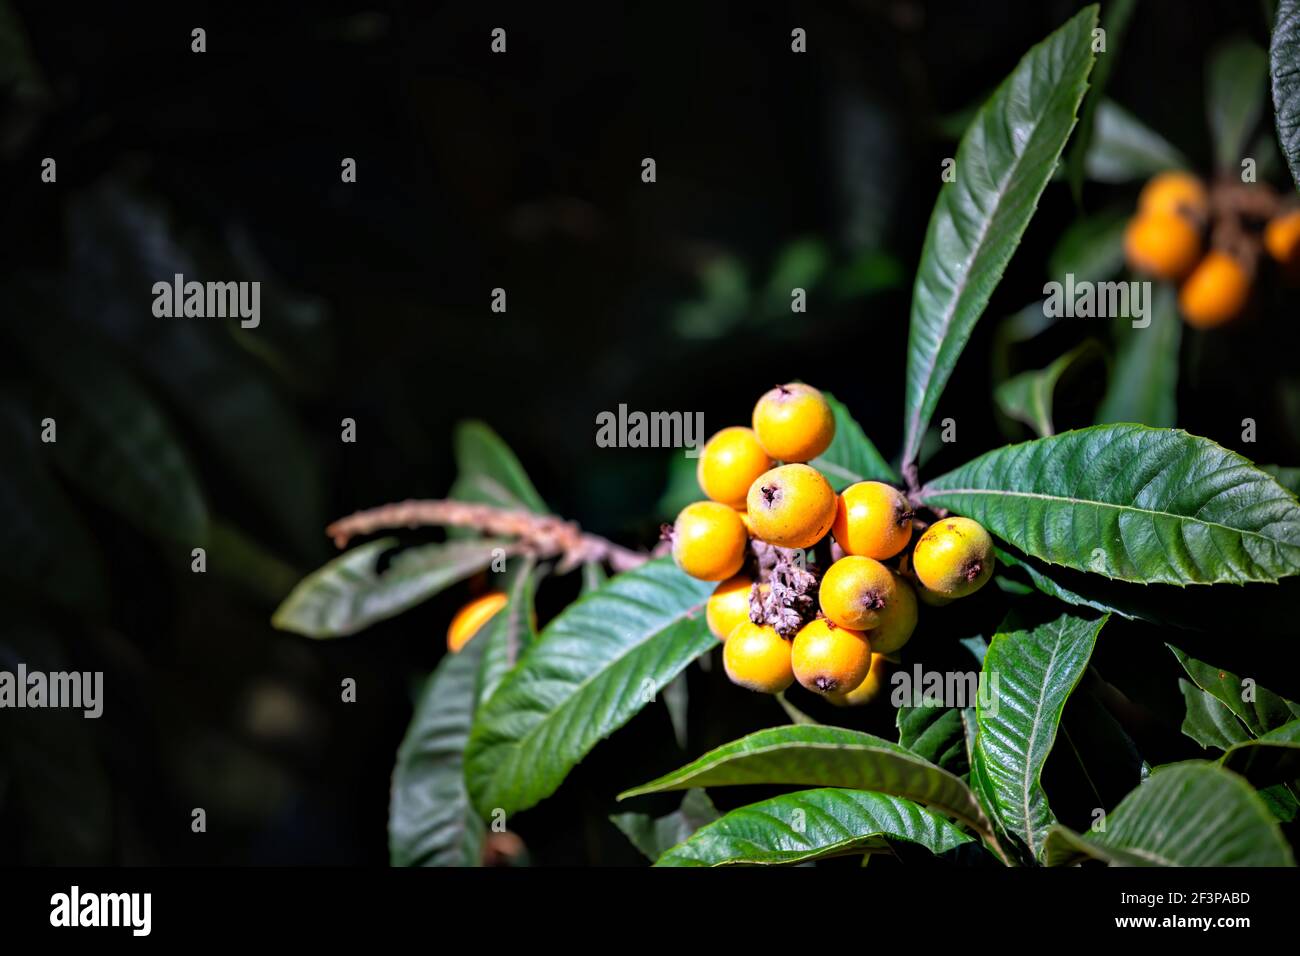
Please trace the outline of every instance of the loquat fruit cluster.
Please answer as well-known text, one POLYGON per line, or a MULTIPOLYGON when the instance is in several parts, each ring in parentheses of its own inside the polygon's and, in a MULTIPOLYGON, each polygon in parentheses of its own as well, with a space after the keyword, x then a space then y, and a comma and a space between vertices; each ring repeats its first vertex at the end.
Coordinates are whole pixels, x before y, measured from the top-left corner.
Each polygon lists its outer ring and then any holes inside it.
POLYGON ((918 601, 936 607, 978 591, 992 576, 995 562, 992 538, 978 523, 963 517, 945 517, 928 526, 913 544, 917 518, 904 492, 886 483, 862 480, 837 493, 812 462, 829 448, 835 436, 835 414, 821 391, 800 382, 774 387, 757 401, 750 427, 725 427, 705 444, 696 467, 699 485, 709 499, 685 506, 667 533, 677 567, 697 579, 719 582, 706 604, 707 627, 724 643, 723 664, 731 682, 761 693, 778 694, 796 683, 840 706, 862 705, 877 697, 888 662, 910 641, 918 621, 918 601))
POLYGON ((1142 188, 1135 213, 1125 229, 1124 248, 1127 263, 1136 272, 1156 279, 1180 283, 1178 302, 1180 313, 1189 325, 1202 329, 1217 327, 1237 317, 1246 308, 1263 253, 1274 260, 1286 281, 1300 280, 1300 208, 1283 205, 1271 188, 1263 184, 1248 185, 1227 179, 1208 186, 1198 177, 1186 171, 1166 171, 1155 176, 1142 188))

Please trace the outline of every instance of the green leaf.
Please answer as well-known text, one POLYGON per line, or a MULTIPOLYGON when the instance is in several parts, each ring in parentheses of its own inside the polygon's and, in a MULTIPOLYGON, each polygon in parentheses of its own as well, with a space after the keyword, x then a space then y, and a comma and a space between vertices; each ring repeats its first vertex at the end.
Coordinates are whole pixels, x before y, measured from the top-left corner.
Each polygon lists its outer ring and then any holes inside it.
POLYGON ((1269 70, 1268 54, 1250 40, 1236 39, 1221 46, 1213 53, 1208 64, 1206 104, 1218 171, 1239 174, 1253 132, 1258 124, 1264 102, 1269 70))
POLYGON ((1220 762, 1225 766, 1241 774, 1257 786, 1266 786, 1295 780, 1300 773, 1300 720, 1294 720, 1254 739, 1239 742, 1226 751, 1220 762))
POLYGON ((982 834, 992 834, 989 822, 971 790, 956 776, 924 760, 895 743, 865 733, 831 726, 798 724, 762 730, 721 746, 677 770, 619 795, 620 800, 644 794, 698 787, 755 784, 844 787, 876 791, 910 799, 967 823, 982 834))
POLYGON ((914 842, 938 855, 970 841, 970 837, 948 821, 908 800, 884 794, 848 789, 824 788, 783 795, 732 811, 660 857, 655 866, 701 866, 790 864, 862 852, 879 846, 884 838, 914 842))
POLYGON ((1274 465, 1261 465, 1260 469, 1273 476, 1284 488, 1295 494, 1300 496, 1300 468, 1274 465))
POLYGON ((1034 858, 1039 858, 1047 832, 1055 821, 1039 777, 1054 743, 1064 706, 1088 665, 1098 635, 1107 618, 1086 619, 1069 612, 1030 629, 1002 631, 994 635, 985 658, 982 675, 990 698, 987 704, 982 692, 977 707, 977 734, 973 762, 977 764, 986 802, 1002 826, 1022 840, 1034 858))
POLYGON ((353 548, 303 579, 278 608, 271 621, 275 627, 315 638, 335 637, 353 634, 379 621, 390 618, 430 598, 447 587, 490 566, 496 550, 509 548, 512 543, 506 540, 474 539, 416 546, 397 553, 384 571, 378 569, 380 558, 397 544, 396 538, 384 538, 353 548))
POLYGON ((509 814, 529 808, 555 791, 571 769, 601 740, 626 723, 696 657, 717 644, 704 623, 703 605, 714 586, 687 577, 665 557, 613 578, 602 589, 579 599, 552 621, 513 671, 505 678, 477 716, 466 755, 467 782, 475 805, 486 817, 497 807, 509 814))
POLYGON ((1186 705, 1186 715, 1181 727, 1183 733, 1204 747, 1227 751, 1237 744, 1251 739, 1244 727, 1230 709, 1215 697, 1186 680, 1180 679, 1179 686, 1186 705))
POLYGON ((1285 156, 1295 183, 1300 187, 1300 0, 1279 0, 1269 50, 1270 67, 1272 82, 1272 96, 1278 141, 1285 156))
POLYGON ((903 706, 896 709, 896 723, 899 733, 899 744, 924 759, 955 774, 961 775, 969 770, 966 749, 966 727, 963 709, 933 704, 923 704, 919 706, 903 706))
POLYGON ((464 750, 476 708, 478 674, 486 643, 481 632, 458 653, 448 653, 422 688, 414 715, 400 746, 393 775, 389 820, 390 859, 394 866, 480 866, 486 826, 470 805, 463 774, 464 750))
POLYGON ((1191 680, 1202 690, 1213 696, 1239 718, 1252 737, 1258 737, 1290 723, 1300 716, 1300 705, 1272 692, 1225 669, 1217 668, 1189 656, 1175 646, 1167 645, 1191 680))
POLYGON ((1300 505, 1290 493, 1240 455, 1182 431, 1120 424, 1087 428, 994 450, 932 482, 917 495, 922 502, 969 516, 1027 555, 1066 567, 1137 583, 1204 584, 1222 582, 1273 581, 1300 571, 1300 505))
POLYGON ((1176 398, 1179 368, 1179 355, 1183 322, 1177 311, 1175 288, 1165 282, 1157 287, 1150 303, 1149 325, 1136 328, 1129 317, 1119 317, 1113 324, 1117 347, 1116 361, 1096 417, 1096 423, 1135 422, 1156 427, 1172 427, 1176 421, 1176 398))
POLYGON ((1097 6, 1089 6, 1031 50, 979 111, 957 149, 954 181, 943 185, 929 224, 914 287, 908 351, 903 460, 905 469, 916 460, 927 427, 955 364, 1022 237, 1071 132, 1093 62, 1090 36, 1097 22, 1097 6))
POLYGON ((1103 8, 1101 24, 1106 40, 1106 50, 1099 58, 1092 75, 1089 89, 1083 105, 1078 133, 1070 147, 1066 160, 1067 178, 1077 206, 1081 202, 1082 190, 1086 169, 1086 160, 1093 137, 1095 112, 1103 96, 1137 0, 1109 0, 1103 8))
POLYGON ((1295 785, 1279 784, 1257 791, 1275 818, 1283 823, 1288 823, 1295 819, 1300 813, 1300 801, 1297 797, 1294 789, 1295 785))
POLYGON ((459 474, 448 496, 454 500, 484 504, 514 510, 526 510, 538 514, 548 514, 547 506, 532 484, 517 457, 490 427, 479 421, 465 421, 457 425, 454 437, 454 452, 459 474))
POLYGON ((644 814, 632 813, 613 815, 609 819, 649 860, 654 861, 671 848, 686 840, 700 828, 719 819, 718 812, 703 789, 693 789, 687 791, 678 810, 656 819, 644 814))
POLYGON ((1100 356, 1102 351, 1095 340, 1089 339, 1058 358, 1045 368, 1022 373, 998 385, 994 393, 994 399, 1004 414, 1033 428, 1041 438, 1055 433, 1052 418, 1053 394, 1058 383, 1074 366, 1100 356))
POLYGON ((1104 100, 1099 104, 1096 115, 1093 141, 1086 157, 1086 176, 1093 181, 1107 183, 1123 183, 1150 178, 1157 173, 1171 169, 1185 169, 1189 167, 1187 159, 1173 146, 1130 113, 1112 101, 1104 100))
POLYGON ((833 411, 836 427, 835 435, 831 445, 823 454, 809 463, 824 474, 828 481, 837 492, 856 482, 870 480, 901 483, 901 477, 884 459, 845 406, 828 393, 825 397, 833 411))
POLYGON ((482 644, 482 660, 478 671, 476 699, 479 705, 489 699, 504 678, 514 667, 536 640, 534 624, 535 565, 531 559, 525 559, 512 573, 507 591, 508 599, 506 605, 485 624, 471 642, 482 644))
POLYGON ((1140 605, 1135 606, 1126 601, 1116 599, 1114 586, 1104 579, 1054 567, 1045 570, 1034 560, 999 547, 995 549, 998 563, 1003 566, 1022 569, 1038 591, 1077 607, 1087 607, 1105 613, 1113 613, 1129 619, 1149 620, 1155 623, 1167 623, 1159 616, 1153 614, 1140 605))
POLYGON ((1105 830, 1082 836, 1058 825, 1047 838, 1046 861, 1050 865, 1067 865, 1090 857, 1112 865, 1157 866, 1294 866, 1292 853, 1264 801, 1242 778, 1211 763, 1191 761, 1159 767, 1105 818, 1105 830))

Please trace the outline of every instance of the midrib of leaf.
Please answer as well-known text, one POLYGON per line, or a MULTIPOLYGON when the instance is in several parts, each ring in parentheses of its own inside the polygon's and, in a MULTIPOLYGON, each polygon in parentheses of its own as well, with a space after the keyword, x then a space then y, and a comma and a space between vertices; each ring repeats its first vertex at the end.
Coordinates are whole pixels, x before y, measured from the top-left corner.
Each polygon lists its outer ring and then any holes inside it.
MULTIPOLYGON (((1026 756, 1031 759, 1039 729, 1045 691, 1059 651, 1063 629, 1059 627, 1047 666, 1044 671, 1044 678, 1038 689, 1032 727, 1026 748, 1026 756)), ((1035 844, 1033 828, 1031 824, 1030 795, 1032 775, 1027 765, 1022 776, 1022 803, 1027 844, 1034 858, 1038 859, 1038 848, 1035 844)))
MULTIPOLYGON (((1202 526, 1221 529, 1237 535, 1257 538, 1277 548, 1287 544, 1256 531, 1242 529, 1190 515, 1181 515, 1155 509, 1140 508, 1130 505, 1121 505, 1102 501, 1042 493, 993 489, 976 489, 972 488, 952 489, 923 490, 920 497, 924 501, 933 496, 948 495, 989 495, 1003 497, 1028 498, 1112 509, 1141 515, 1167 517, 1183 522, 1194 522, 1202 526)), ((1300 546, 1285 545, 1299 550, 1300 546)))
MULTIPOLYGON (((1020 170, 1029 153, 1028 144, 1033 138, 1051 107, 1055 106, 1063 87, 1058 85, 1035 118, 1032 129, 1022 142, 1022 149, 1007 173, 998 184, 992 214, 985 218, 978 233, 979 240, 974 247, 976 251, 970 261, 970 268, 965 269, 947 308, 941 314, 943 318, 939 339, 940 345, 934 349, 926 367, 921 390, 921 403, 910 411, 903 460, 905 465, 916 456, 920 448, 922 406, 942 350, 942 343, 946 337, 963 295, 983 251, 983 243, 1009 194, 1007 185, 1020 170)), ((1031 54, 1026 55, 990 99, 999 96, 1009 85, 1020 66, 1031 54)), ((1077 122, 1077 107, 1057 155, 1058 159, 1077 122)), ((1030 208, 1031 216, 1039 204, 1036 197, 1030 208)), ((981 108, 979 120, 984 116, 981 108)))
MULTIPOLYGON (((532 740, 542 727, 562 713, 566 713, 571 710, 574 700, 579 697, 582 691, 605 672, 610 670, 667 629, 690 617, 704 607, 704 603, 700 602, 669 619, 666 623, 627 648, 624 652, 610 659, 574 686, 567 699, 555 709, 546 713, 521 737, 508 741, 508 746, 517 749, 532 740)), ((656 607, 638 599, 628 599, 647 607, 656 607)), ((533 648, 541 647, 544 639, 540 636, 533 648)))

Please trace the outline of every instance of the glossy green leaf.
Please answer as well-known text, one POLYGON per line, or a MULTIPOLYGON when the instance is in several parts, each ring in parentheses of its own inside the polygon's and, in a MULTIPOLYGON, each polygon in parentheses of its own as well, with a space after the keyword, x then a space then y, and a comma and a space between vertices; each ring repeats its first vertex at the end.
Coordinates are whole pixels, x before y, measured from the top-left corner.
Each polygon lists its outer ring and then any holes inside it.
POLYGON ((457 653, 448 653, 422 688, 415 713, 399 748, 392 781, 389 821, 390 860, 394 866, 478 866, 481 861, 486 826, 470 805, 463 772, 464 750, 476 708, 478 673, 486 644, 480 632, 457 653))
POLYGON ((977 708, 977 732, 974 756, 985 801, 1004 828, 1022 840, 1033 858, 1039 857, 1046 834, 1055 821, 1039 777, 1054 744, 1064 705, 1085 671, 1099 633, 1107 618, 1087 619, 1069 612, 1030 629, 1000 631, 992 639, 981 671, 988 699, 982 693, 977 708))
POLYGON ((1123 183, 1146 179, 1164 170, 1188 168, 1190 164, 1178 150, 1126 110, 1111 100, 1103 100, 1097 108, 1093 139, 1085 161, 1087 177, 1093 181, 1107 183, 1123 183))
POLYGON ((831 446, 810 464, 820 470, 837 492, 858 481, 871 480, 900 483, 901 477, 884 459, 845 406, 831 395, 825 395, 834 415, 836 430, 831 446))
POLYGON ((647 704, 696 657, 717 644, 705 624, 703 606, 714 585, 689 578, 664 557, 613 578, 603 588, 576 601, 551 621, 518 665, 505 678, 477 716, 466 755, 467 784, 476 807, 486 816, 499 807, 509 814, 529 808, 555 791, 571 769, 602 739, 614 732, 647 704))
POLYGON ((394 538, 384 538, 355 547, 303 579, 278 608, 271 621, 275 627, 315 638, 335 637, 353 634, 379 621, 390 618, 430 598, 447 587, 490 566, 498 549, 511 547, 509 540, 476 539, 421 545, 398 552, 382 571, 379 567, 381 557, 398 543, 394 538))
POLYGON ((1237 744, 1251 739, 1250 735, 1230 709, 1215 697, 1186 680, 1180 679, 1178 684, 1186 705, 1186 714, 1181 727, 1182 732, 1205 748, 1215 748, 1226 751, 1237 744))
POLYGON ((994 450, 934 481, 918 493, 921 501, 973 518, 1029 556, 1111 578, 1142 583, 1199 584, 1274 580, 1300 572, 1300 503, 1273 479, 1236 453, 1182 431, 1121 424, 1092 427, 994 450))
POLYGON ((783 795, 731 811, 660 857, 655 866, 702 866, 791 864, 861 852, 879 846, 882 840, 900 840, 916 843, 939 855, 972 839, 944 818, 908 800, 884 794, 848 789, 822 788, 783 795))
POLYGON ((954 181, 943 184, 931 218, 916 276, 911 311, 902 460, 905 468, 916 460, 928 424, 960 354, 1021 239, 1072 130, 1094 60, 1091 34, 1098 21, 1096 5, 1087 7, 1050 36, 1030 50, 979 111, 958 146, 954 181))
POLYGON ((698 787, 756 784, 841 787, 885 793, 910 799, 967 823, 983 834, 991 833, 989 823, 974 794, 958 777, 928 762, 895 743, 865 733, 831 726, 798 724, 762 730, 721 746, 675 771, 619 795, 620 800, 642 794, 698 787))
POLYGON ((525 510, 540 514, 549 513, 545 503, 532 484, 519 460, 501 438, 485 423, 478 421, 465 421, 457 425, 454 437, 455 458, 458 471, 456 480, 449 494, 451 499, 515 510, 525 510))
POLYGON ((1149 325, 1135 328, 1131 319, 1123 317, 1112 323, 1117 346, 1115 363, 1095 421, 1099 424, 1133 422, 1158 427, 1173 427, 1177 416, 1176 403, 1183 321, 1177 311, 1175 288, 1168 284, 1157 285, 1149 303, 1149 325))
POLYGON ((1291 172, 1294 183, 1300 186, 1300 0, 1279 0, 1271 38, 1269 54, 1274 112, 1278 140, 1291 172))
POLYGON ((994 391, 995 402, 1004 414, 1031 427, 1042 438, 1055 432, 1052 417, 1053 393, 1062 378, 1075 367, 1101 355, 1100 347, 1095 340, 1089 339, 1058 358, 1043 369, 1024 372, 999 384, 994 391))
POLYGON ((1106 44, 1105 52, 1100 55, 1090 80, 1090 86, 1080 115, 1079 130, 1070 146, 1065 162, 1067 178, 1076 203, 1080 205, 1088 155, 1093 137, 1096 110, 1103 97, 1136 4, 1136 0, 1110 0, 1102 7, 1101 24, 1106 44))
POLYGON ((1105 818, 1105 831, 1080 835, 1059 826, 1049 834, 1045 861, 1050 865, 1064 865, 1090 858, 1121 866, 1294 866, 1293 854, 1262 798, 1239 776, 1208 762, 1192 761, 1159 767, 1105 818))
POLYGON ((484 625, 471 643, 481 643, 481 663, 478 670, 476 700, 479 705, 490 698, 504 678, 514 667, 536 640, 534 624, 534 598, 536 583, 535 563, 525 558, 518 568, 512 569, 507 591, 508 599, 506 605, 484 625))
POLYGON ((1225 669, 1215 667, 1191 657, 1173 645, 1167 645, 1189 677, 1200 689, 1211 695, 1228 708, 1242 723, 1252 736, 1258 737, 1290 723, 1300 716, 1300 705, 1258 685, 1254 680, 1247 680, 1225 669))
POLYGON ((720 815, 704 789, 694 789, 686 791, 678 810, 656 819, 641 813, 627 813, 610 816, 610 820, 649 860, 654 861, 671 848, 686 840, 700 828, 717 820, 720 815))
POLYGON ((1208 64, 1206 102, 1217 167, 1220 171, 1240 175, 1242 160, 1247 157, 1247 149, 1263 108, 1269 71, 1268 54, 1250 40, 1238 39, 1224 44, 1213 53, 1208 64))
POLYGON ((974 719, 974 708, 964 709, 933 704, 922 704, 918 706, 903 706, 896 709, 896 724, 899 734, 899 744, 924 759, 959 776, 969 770, 966 748, 966 719, 974 719))

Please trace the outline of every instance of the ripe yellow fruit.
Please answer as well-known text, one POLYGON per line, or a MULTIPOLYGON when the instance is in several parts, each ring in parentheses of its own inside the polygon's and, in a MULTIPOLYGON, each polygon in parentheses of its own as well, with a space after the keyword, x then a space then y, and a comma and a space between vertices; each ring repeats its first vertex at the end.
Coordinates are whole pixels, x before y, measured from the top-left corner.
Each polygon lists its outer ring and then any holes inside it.
POLYGON ((750 599, 753 582, 745 575, 738 575, 719 584, 706 603, 706 620, 711 633, 720 640, 725 640, 738 624, 750 620, 750 599))
POLYGON ((868 674, 856 688, 848 692, 826 695, 827 699, 836 706, 844 707, 851 706, 861 706, 871 702, 885 685, 885 677, 891 663, 881 654, 874 652, 868 674))
POLYGON ((928 606, 941 607, 951 603, 953 599, 944 597, 926 588, 916 576, 912 566, 912 556, 909 554, 900 559, 900 573, 907 579, 920 602, 928 606))
POLYGON ((496 614, 504 607, 508 599, 507 594, 500 592, 492 592, 474 599, 463 606, 456 614, 449 625, 446 638, 448 650, 453 653, 459 652, 480 629, 496 614))
POLYGON ((1263 235, 1264 245, 1271 257, 1279 263, 1289 269, 1293 269, 1300 264, 1300 210, 1293 210, 1277 215, 1267 223, 1263 235))
POLYGON ((949 517, 929 527, 918 541, 912 554, 912 569, 922 585, 939 596, 950 599, 964 597, 977 592, 992 576, 995 564, 994 545, 989 533, 978 523, 965 517, 949 517))
POLYGON ((787 689, 794 681, 792 662, 791 645, 769 625, 759 625, 747 620, 740 623, 727 637, 723 651, 724 668, 730 680, 737 685, 762 693, 775 694, 787 689))
POLYGON ((849 486, 841 493, 832 530, 836 541, 847 554, 864 556, 881 560, 892 557, 904 549, 911 539, 913 513, 905 496, 897 489, 885 483, 874 481, 863 481, 849 486))
POLYGON ((850 555, 835 562, 827 569, 820 584, 819 601, 822 613, 839 627, 854 630, 871 630, 883 623, 887 611, 898 598, 898 579, 888 568, 873 558, 850 555))
POLYGON ((879 623, 868 634, 873 650, 877 654, 893 654, 904 646, 910 639, 915 629, 918 615, 917 597, 910 583, 900 575, 895 575, 895 594, 880 613, 879 623))
POLYGON ((1208 253, 1182 286, 1179 293, 1179 308, 1188 324, 1201 329, 1216 327, 1238 315, 1245 306, 1250 290, 1250 277, 1241 262, 1229 253, 1215 250, 1208 253))
POLYGON ((674 525, 672 537, 672 555, 679 568, 692 577, 707 581, 720 581, 738 574, 743 563, 748 539, 744 525, 735 509, 717 502, 707 501, 689 504, 679 514, 674 525))
POLYGON ((828 448, 834 438, 835 424, 833 413, 825 398, 818 389, 798 382, 775 387, 763 395, 755 406, 752 422, 758 440, 770 457, 786 462, 806 462, 818 456, 828 448))
POLYGON ((808 548, 828 533, 835 519, 837 497, 828 482, 816 469, 804 464, 786 464, 766 472, 752 484, 747 499, 750 532, 765 542, 784 548, 808 548))
POLYGON ((1179 279, 1195 266, 1201 250, 1200 231, 1186 218, 1175 213, 1155 212, 1139 212, 1128 224, 1124 237, 1125 259, 1134 270, 1161 279, 1172 280, 1179 279))
POLYGON ((1199 178, 1184 171, 1169 171, 1155 175, 1144 187, 1139 196, 1138 208, 1141 212, 1151 214, 1177 214, 1197 222, 1204 221, 1209 211, 1209 199, 1207 190, 1199 178))
POLYGON ((705 495, 712 500, 734 507, 744 507, 749 487, 759 476, 773 467, 774 463, 764 450, 752 429, 737 426, 723 429, 717 433, 705 444, 697 464, 697 480, 705 495))
POLYGON ((796 634, 792 647, 792 663, 794 675, 801 685, 810 690, 820 694, 842 693, 859 686, 869 672, 872 656, 871 644, 866 635, 859 631, 836 626, 827 620, 818 618, 808 623, 796 634))

